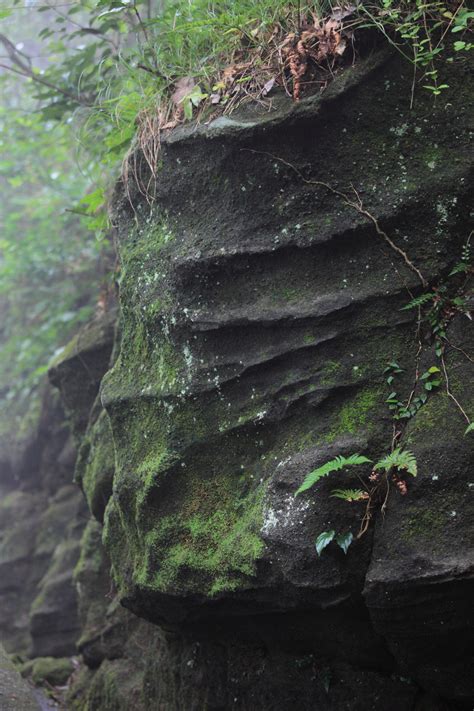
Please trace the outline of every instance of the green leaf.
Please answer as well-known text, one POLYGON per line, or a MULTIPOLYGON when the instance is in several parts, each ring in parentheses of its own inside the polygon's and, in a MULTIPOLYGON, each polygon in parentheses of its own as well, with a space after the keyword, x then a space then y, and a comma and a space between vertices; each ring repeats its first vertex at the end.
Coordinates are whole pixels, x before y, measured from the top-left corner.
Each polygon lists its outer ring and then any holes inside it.
POLYGON ((347 458, 339 456, 323 465, 323 466, 309 473, 306 477, 303 483, 296 492, 295 495, 296 496, 310 488, 322 478, 333 472, 343 469, 349 466, 359 465, 372 462, 367 458, 358 454, 354 454, 347 458))
POLYGON ((336 531, 332 530, 324 532, 320 533, 318 537, 315 542, 316 551, 319 557, 326 546, 333 540, 335 536, 335 532, 336 531))
POLYGON ((185 118, 188 120, 192 120, 193 110, 193 105, 190 99, 186 98, 182 103, 184 111, 185 118))
POLYGON ((427 303, 433 299, 435 295, 432 291, 421 295, 415 298, 403 307, 401 310, 407 310, 419 307, 427 303))
POLYGON ((367 493, 360 489, 336 489, 331 492, 331 497, 338 498, 344 500, 348 502, 358 501, 367 498, 367 493))
POLYGON ((397 448, 388 455, 377 462, 374 467, 375 470, 383 469, 387 474, 391 469, 405 470, 410 474, 415 477, 417 476, 417 464, 415 456, 410 450, 402 450, 401 448, 397 448))
POLYGON ((348 550, 348 549, 353 541, 353 535, 351 532, 348 532, 337 535, 336 542, 346 555, 348 550))
POLYGON ((89 212, 94 213, 98 209, 103 206, 105 202, 105 197, 104 190, 101 186, 95 190, 91 192, 86 195, 79 201, 79 205, 87 208, 89 212))
POLYGON ((116 7, 115 7, 104 11, 97 16, 97 19, 101 19, 106 17, 123 11, 129 9, 129 6, 125 5, 122 6, 116 7))
POLYGON ((331 677, 332 679, 331 671, 330 669, 326 667, 321 670, 320 674, 321 682, 326 693, 328 695, 329 691, 331 683, 331 677))
POLYGON ((466 435, 467 434, 473 431, 474 431, 474 422, 471 422, 466 429, 464 434, 466 435))

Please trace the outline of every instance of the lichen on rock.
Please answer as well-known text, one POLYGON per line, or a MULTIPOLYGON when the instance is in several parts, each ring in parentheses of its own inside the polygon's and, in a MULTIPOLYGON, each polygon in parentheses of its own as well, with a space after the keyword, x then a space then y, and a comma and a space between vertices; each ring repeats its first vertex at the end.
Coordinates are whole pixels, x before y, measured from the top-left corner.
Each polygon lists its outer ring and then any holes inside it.
MULTIPOLYGON (((151 209, 132 185, 115 196, 114 213, 120 257, 121 347, 117 360, 101 384, 101 399, 110 424, 116 463, 112 491, 105 510, 104 540, 122 603, 140 616, 202 640, 202 624, 216 631, 224 618, 233 640, 247 640, 250 619, 256 636, 266 636, 272 615, 279 614, 280 638, 338 660, 321 611, 333 609, 346 662, 358 664, 362 655, 371 666, 392 653, 401 669, 409 663, 426 685, 429 663, 418 665, 409 632, 403 645, 394 639, 380 606, 408 615, 403 602, 381 603, 379 595, 395 595, 396 582, 390 572, 393 544, 381 522, 345 554, 330 547, 319 560, 312 545, 319 531, 334 527, 357 528, 357 512, 329 496, 332 484, 323 482, 299 501, 293 495, 306 474, 335 455, 360 451, 375 459, 388 449, 393 434, 383 369, 394 358, 406 369, 400 385, 409 389, 417 348, 415 313, 403 310, 408 290, 421 290, 415 264, 427 280, 436 282, 447 273, 467 235, 463 209, 467 198, 469 162, 462 130, 467 114, 457 97, 454 120, 446 127, 444 109, 421 96, 417 112, 409 113, 406 94, 409 81, 396 58, 360 66, 349 84, 337 77, 330 92, 279 116, 179 131, 162 141, 162 163, 155 187, 156 201, 151 209), (371 219, 340 198, 353 184, 365 208, 410 258, 404 261, 378 234, 371 219), (365 615, 365 637, 356 650, 351 644, 365 615), (295 616, 308 628, 294 632, 295 616), (429 110, 429 124, 420 117, 429 110), (340 193, 323 188, 325 182, 340 193)), ((423 444, 430 417, 438 428, 440 416, 429 412, 443 397, 440 393, 427 403, 407 429, 407 442, 417 451, 422 473, 399 523, 396 512, 402 504, 390 508, 386 525, 395 520, 401 545, 418 550, 423 522, 431 528, 430 546, 433 552, 447 522, 436 523, 446 507, 435 501, 433 509, 419 510, 416 493, 432 456, 423 444)), ((461 77, 453 75, 451 91, 469 94, 461 77)), ((438 694, 458 698, 446 680, 439 682, 438 694)), ((461 598, 467 589, 463 572, 453 585, 461 598)), ((441 564, 431 553, 426 559, 427 570, 441 564)), ((441 638, 431 635, 433 661, 441 638)), ((448 569, 446 547, 438 548, 448 569)), ((465 469, 453 466, 463 482, 465 469)))

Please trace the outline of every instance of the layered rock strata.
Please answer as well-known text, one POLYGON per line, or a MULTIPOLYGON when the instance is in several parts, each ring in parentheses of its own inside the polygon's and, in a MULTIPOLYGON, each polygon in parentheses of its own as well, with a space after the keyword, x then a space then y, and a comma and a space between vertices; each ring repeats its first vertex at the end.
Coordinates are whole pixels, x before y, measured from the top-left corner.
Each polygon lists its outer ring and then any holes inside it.
MULTIPOLYGON (((384 708, 411 709, 422 692, 467 708, 473 693, 469 651, 472 644, 472 513, 469 484, 473 441, 463 435, 467 425, 453 398, 440 387, 404 428, 402 443, 418 457, 419 475, 404 498, 392 494, 386 514, 345 554, 333 544, 318 559, 313 548, 317 534, 329 529, 357 531, 360 509, 330 498, 331 480, 295 499, 294 493, 308 472, 335 456, 361 452, 375 459, 391 450, 394 421, 387 405, 386 363, 395 360, 403 370, 396 385, 408 398, 415 373, 439 364, 429 329, 417 331, 416 310, 402 310, 412 296, 445 283, 467 240, 471 158, 468 147, 469 89, 460 66, 449 79, 450 89, 435 105, 428 94, 416 94, 416 111, 409 110, 410 71, 394 58, 375 58, 338 77, 325 93, 292 107, 173 132, 164 142, 152 209, 143 193, 150 185, 144 161, 137 185, 117 194, 114 215, 122 271, 120 289, 122 339, 119 357, 101 384, 101 397, 111 430, 95 439, 96 454, 82 470, 90 501, 104 501, 104 481, 91 471, 113 445, 116 466, 104 517, 104 538, 122 605, 197 646, 187 677, 176 682, 183 700, 175 708, 220 708, 287 708, 290 701, 302 708, 384 708)), ((460 310, 451 323, 446 358, 452 396, 472 413, 472 361, 467 358, 470 321, 460 310)), ((109 428, 99 416, 97 433, 109 428)))

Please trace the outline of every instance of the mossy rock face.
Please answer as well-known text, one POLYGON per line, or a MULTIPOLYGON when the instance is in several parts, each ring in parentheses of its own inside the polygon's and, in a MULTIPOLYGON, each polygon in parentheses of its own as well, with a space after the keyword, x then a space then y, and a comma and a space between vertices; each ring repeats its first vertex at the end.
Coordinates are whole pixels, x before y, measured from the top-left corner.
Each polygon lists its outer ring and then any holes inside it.
POLYGON ((8 657, 3 647, 4 646, 0 646, 0 706, 3 711, 38 711, 39 707, 37 702, 33 695, 31 688, 22 678, 8 657))
POLYGON ((75 478, 83 490, 87 503, 91 512, 98 521, 102 522, 105 509, 112 492, 113 479, 115 468, 115 457, 114 444, 108 416, 97 401, 95 409, 99 413, 95 416, 95 411, 89 422, 87 430, 80 447, 75 470, 75 478))
POLYGON ((97 394, 100 381, 110 362, 113 344, 116 315, 115 311, 111 310, 102 317, 95 320, 83 327, 79 332, 61 352, 51 365, 48 374, 51 383, 59 388, 64 406, 73 432, 77 439, 83 435, 86 429, 91 409, 97 394))
POLYGON ((132 674, 130 666, 127 660, 120 659, 113 661, 105 660, 98 670, 92 675, 88 670, 83 670, 79 678, 75 680, 72 687, 68 693, 68 707, 73 711, 93 711, 98 708, 102 711, 128 711, 132 708, 138 711, 146 711, 141 701, 141 687, 142 679, 139 673, 132 674))
MULTIPOLYGON (((52 635, 48 642, 49 646, 42 649, 38 640, 34 640, 36 627, 32 632, 30 613, 33 602, 38 599, 40 583, 47 575, 58 544, 80 538, 86 507, 78 487, 71 484, 75 454, 64 420, 64 412, 59 405, 59 396, 55 396, 47 389, 39 416, 40 426, 33 443, 17 458, 12 471, 15 482, 14 486, 0 473, 0 636, 8 651, 28 654, 37 644, 36 656, 74 653, 74 639, 77 629, 68 623, 60 634, 61 640, 60 646, 54 646, 52 635)), ((61 612, 66 610, 66 598, 60 600, 53 618, 56 625, 60 624, 61 612)), ((69 618, 76 618, 73 600, 69 609, 69 618)))
POLYGON ((31 671, 31 678, 35 684, 42 685, 46 682, 54 686, 64 686, 74 670, 74 666, 69 658, 64 658, 44 657, 33 660, 31 671))
MULTIPOLYGON (((415 673, 423 685, 443 695, 448 687, 461 702, 468 703, 474 695, 474 686, 471 672, 470 647, 473 633, 472 602, 474 591, 472 576, 474 529, 473 488, 474 435, 466 433, 466 419, 444 390, 433 395, 408 425, 405 434, 407 445, 415 453, 418 463, 418 477, 410 482, 407 497, 394 497, 390 502, 385 518, 378 523, 371 563, 366 580, 365 595, 376 629, 385 636, 404 673, 415 673)), ((469 353, 474 349, 474 335, 466 316, 455 317, 448 332, 449 346, 446 355, 450 392, 468 413, 474 414, 474 366, 457 348, 469 353)), ((436 356, 432 353, 425 355, 424 366, 428 367, 436 356)))
POLYGON ((75 650, 75 643, 79 630, 79 623, 77 613, 77 596, 72 577, 72 572, 79 555, 79 541, 72 541, 58 545, 49 567, 38 587, 38 593, 33 601, 30 611, 30 627, 32 638, 31 654, 35 656, 42 654, 73 654, 75 650))
MULTIPOLYGON (((216 124, 173 134, 162 142, 162 164, 152 209, 132 185, 115 199, 114 213, 121 264, 121 350, 113 367, 103 379, 100 394, 111 427, 115 464, 112 492, 104 514, 104 541, 122 603, 140 616, 198 638, 205 633, 248 640, 257 637, 318 648, 318 653, 357 664, 394 669, 393 657, 367 616, 380 603, 367 592, 367 607, 362 598, 367 572, 375 568, 373 528, 345 554, 333 543, 318 559, 313 544, 320 531, 357 532, 361 511, 329 496, 335 483, 328 479, 295 500, 294 493, 308 472, 335 456, 361 452, 374 459, 390 451, 394 424, 387 404, 386 363, 394 359, 405 369, 396 386, 409 397, 417 355, 416 312, 404 310, 408 290, 421 293, 420 279, 410 262, 433 284, 443 280, 452 268, 469 233, 466 217, 470 162, 467 139, 469 88, 458 68, 449 79, 450 87, 435 106, 429 94, 417 94, 417 111, 409 111, 410 70, 394 60, 362 64, 350 78, 338 77, 328 93, 281 114, 216 124), (408 256, 405 261, 374 228, 373 221, 315 180, 351 195, 351 183, 371 215, 408 256)), ((92 502, 101 485, 106 438, 89 432, 91 448, 81 475, 92 502)), ((433 404, 429 401, 412 422, 413 447, 421 460, 435 442, 414 430, 433 404)), ((451 539, 441 553, 450 571, 454 564, 447 551, 457 544, 451 539)), ((388 573, 379 588, 389 595, 394 576, 388 573)), ((457 699, 458 691, 446 682, 440 692, 457 699)), ((441 638, 433 634, 429 643, 438 650, 441 638)), ((453 469, 463 479, 467 469, 457 464, 453 469)), ((375 546, 386 536, 381 522, 375 546)), ((419 533, 407 523, 406 536, 419 533)), ((347 486, 357 486, 357 478, 348 477, 347 486)), ((106 423, 97 421, 97 434, 106 423)))

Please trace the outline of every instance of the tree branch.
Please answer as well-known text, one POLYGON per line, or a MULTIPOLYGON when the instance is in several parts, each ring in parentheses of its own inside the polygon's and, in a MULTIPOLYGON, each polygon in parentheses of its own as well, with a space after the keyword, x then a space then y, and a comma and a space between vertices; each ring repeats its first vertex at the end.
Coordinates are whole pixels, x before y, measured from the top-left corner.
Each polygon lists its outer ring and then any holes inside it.
POLYGON ((50 89, 62 95, 76 103, 83 106, 89 106, 93 105, 84 99, 84 98, 50 82, 34 72, 29 57, 19 52, 9 38, 0 33, 0 41, 6 49, 9 59, 16 66, 11 66, 1 63, 0 67, 14 73, 29 79, 50 89), (28 62, 28 64, 21 59, 22 55, 28 62))

